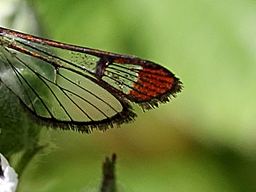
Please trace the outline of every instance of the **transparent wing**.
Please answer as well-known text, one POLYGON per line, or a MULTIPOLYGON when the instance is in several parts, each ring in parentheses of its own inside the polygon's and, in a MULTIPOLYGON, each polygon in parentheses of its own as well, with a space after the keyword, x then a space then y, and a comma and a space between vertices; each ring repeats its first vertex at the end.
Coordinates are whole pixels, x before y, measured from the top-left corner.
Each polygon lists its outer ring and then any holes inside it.
POLYGON ((182 84, 170 71, 155 63, 135 57, 122 55, 96 50, 61 43, 40 38, 6 29, 0 27, 1 59, 1 71, 9 75, 1 75, 0 79, 12 92, 16 94, 30 111, 37 116, 51 123, 57 123, 80 126, 79 125, 85 126, 85 128, 80 127, 76 128, 81 131, 87 131, 91 128, 98 127, 103 130, 114 123, 119 124, 133 120, 137 116, 133 113, 128 101, 135 102, 145 109, 149 109, 158 106, 158 103, 164 103, 181 90, 182 84))
MULTIPOLYGON (((98 81, 98 80, 85 70, 79 70, 75 71, 53 65, 53 63, 58 63, 58 65, 64 65, 64 61, 58 61, 52 58, 51 63, 41 59, 7 47, 1 47, 0 62, 0 69, 1 73, 0 78, 1 82, 9 88, 14 94, 18 96, 24 105, 36 116, 45 120, 49 123, 66 129, 73 128, 86 132, 95 127, 99 128, 103 130, 115 123, 120 124, 124 122, 128 122, 134 119, 135 115, 126 101, 121 100, 116 96, 104 88, 104 83, 98 81)), ((22 46, 17 42, 15 42, 15 46, 22 46)), ((32 53, 36 53, 34 49, 32 53)))

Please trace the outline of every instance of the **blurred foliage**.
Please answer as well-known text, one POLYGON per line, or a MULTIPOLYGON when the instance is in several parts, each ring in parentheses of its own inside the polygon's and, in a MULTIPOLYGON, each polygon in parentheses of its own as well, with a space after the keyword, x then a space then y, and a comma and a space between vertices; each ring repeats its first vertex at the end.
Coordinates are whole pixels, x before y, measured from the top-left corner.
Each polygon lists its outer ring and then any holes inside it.
POLYGON ((39 162, 33 162, 28 170, 24 173, 20 191, 97 191, 100 183, 100 161, 108 154, 114 152, 119 156, 117 164, 118 186, 124 191, 219 191, 223 192, 246 191, 255 191, 256 151, 256 103, 254 86, 256 69, 256 40, 255 36, 256 28, 256 1, 241 0, 213 1, 202 0, 188 1, 184 0, 178 1, 170 0, 148 1, 122 0, 104 1, 30 0, 31 7, 36 10, 41 32, 45 37, 60 41, 113 52, 134 55, 160 63, 173 71, 183 81, 185 88, 172 102, 144 114, 136 107, 139 116, 136 122, 128 125, 123 125, 121 129, 112 129, 103 133, 95 131, 89 135, 84 135, 74 132, 66 132, 53 130, 49 131, 58 148, 49 155, 41 157, 39 162))
POLYGON ((103 192, 117 192, 116 187, 116 178, 115 171, 116 157, 117 159, 116 154, 112 154, 112 156, 111 158, 107 157, 103 163, 102 169, 103 169, 102 177, 102 181, 100 191, 103 192))

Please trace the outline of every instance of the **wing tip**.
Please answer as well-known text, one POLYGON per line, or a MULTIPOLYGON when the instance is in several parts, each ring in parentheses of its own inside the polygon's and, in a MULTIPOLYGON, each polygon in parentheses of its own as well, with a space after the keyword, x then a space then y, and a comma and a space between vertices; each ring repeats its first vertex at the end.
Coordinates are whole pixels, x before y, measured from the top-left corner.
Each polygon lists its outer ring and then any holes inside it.
POLYGON ((136 103, 142 107, 143 111, 153 109, 159 106, 159 104, 163 104, 169 102, 171 99, 176 98, 177 94, 181 92, 183 88, 184 87, 182 82, 181 82, 179 78, 175 77, 173 77, 174 79, 174 81, 172 85, 171 89, 170 89, 163 93, 156 96, 157 97, 150 98, 147 100, 137 100, 136 103))

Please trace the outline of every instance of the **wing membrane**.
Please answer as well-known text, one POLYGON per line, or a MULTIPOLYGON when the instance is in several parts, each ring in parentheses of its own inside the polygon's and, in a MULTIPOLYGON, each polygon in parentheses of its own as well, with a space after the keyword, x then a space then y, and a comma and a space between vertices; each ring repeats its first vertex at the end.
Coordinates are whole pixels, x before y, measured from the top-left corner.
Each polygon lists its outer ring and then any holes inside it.
MULTIPOLYGON (((34 45, 24 46, 24 42, 22 42, 22 48, 20 42, 16 40, 14 45, 11 41, 4 41, 9 45, 5 47, 1 47, 1 82, 7 86, 35 115, 51 122, 79 126, 74 128, 82 131, 90 131, 91 128, 97 127, 104 130, 109 126, 113 126, 113 123, 120 124, 124 122, 128 122, 134 119, 135 115, 131 110, 130 106, 127 102, 123 101, 104 88, 104 82, 98 83, 97 78, 93 77, 88 69, 85 70, 86 63, 84 61, 84 68, 77 68, 75 63, 73 66, 73 62, 62 58, 60 59, 53 56, 48 56, 46 50, 41 50, 34 45), (86 128, 82 128, 83 124, 86 128)), ((73 128, 72 126, 64 126, 65 129, 73 128)), ((49 55, 55 55, 49 52, 49 55)))

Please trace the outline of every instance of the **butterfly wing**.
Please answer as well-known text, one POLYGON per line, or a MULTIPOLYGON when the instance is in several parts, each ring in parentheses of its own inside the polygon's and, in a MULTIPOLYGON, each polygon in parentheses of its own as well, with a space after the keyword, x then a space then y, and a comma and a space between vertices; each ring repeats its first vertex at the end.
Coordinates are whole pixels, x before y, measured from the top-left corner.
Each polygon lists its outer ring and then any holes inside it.
POLYGON ((62 124, 64 128, 73 128, 74 124, 76 129, 83 132, 87 132, 94 127, 104 130, 109 126, 126 122, 132 121, 136 116, 133 112, 128 100, 138 104, 144 109, 148 109, 157 107, 159 103, 164 103, 181 91, 182 84, 178 78, 168 70, 161 66, 155 63, 135 57, 111 53, 62 43, 48 40, 2 28, 0 28, 0 38, 2 59, 4 70, 10 73, 9 78, 1 74, 0 80, 19 98, 32 113, 52 124, 62 124))
MULTIPOLYGON (((30 111, 37 117, 39 117, 50 125, 54 125, 53 127, 60 127, 64 129, 76 129, 83 132, 90 132, 91 129, 96 127, 103 131, 114 124, 120 124, 133 120, 136 116, 132 111, 130 105, 124 100, 119 99, 119 97, 111 93, 111 90, 106 90, 107 85, 101 80, 96 78, 87 71, 89 70, 77 69, 66 62, 68 59, 62 61, 58 59, 49 57, 45 54, 46 50, 40 50, 36 45, 34 50, 33 45, 26 46, 17 40, 13 43, 4 41, 10 45, 1 47, 0 62, 1 62, 0 69, 1 70, 0 81, 13 92, 30 111), (36 57, 36 54, 40 55, 40 57, 36 57)), ((52 50, 48 53, 54 55, 52 50)), ((71 63, 74 60, 69 58, 71 63)))

